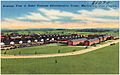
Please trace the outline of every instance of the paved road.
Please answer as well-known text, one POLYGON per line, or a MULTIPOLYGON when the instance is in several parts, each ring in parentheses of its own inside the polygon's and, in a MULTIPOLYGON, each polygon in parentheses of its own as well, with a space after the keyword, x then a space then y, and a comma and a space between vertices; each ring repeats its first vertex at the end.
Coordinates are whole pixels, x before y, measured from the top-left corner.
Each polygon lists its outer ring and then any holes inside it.
POLYGON ((110 42, 106 44, 100 45, 95 47, 91 47, 87 49, 80 50, 78 51, 65 53, 53 54, 48 54, 36 55, 32 55, 26 56, 28 55, 24 56, 22 55, 20 56, 12 56, 14 55, 8 56, 1 56, 1 58, 11 59, 14 58, 42 58, 55 57, 65 56, 78 55, 82 54, 96 50, 104 47, 108 46, 113 43, 118 43, 119 41, 120 40, 115 40, 112 42, 110 42))

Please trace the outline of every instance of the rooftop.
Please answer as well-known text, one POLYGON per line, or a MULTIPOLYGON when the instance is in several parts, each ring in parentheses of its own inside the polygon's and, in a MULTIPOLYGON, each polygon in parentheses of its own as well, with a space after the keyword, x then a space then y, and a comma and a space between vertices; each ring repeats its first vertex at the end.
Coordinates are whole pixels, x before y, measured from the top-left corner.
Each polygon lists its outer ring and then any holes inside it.
POLYGON ((88 39, 86 38, 82 38, 78 39, 70 40, 71 41, 79 41, 84 40, 84 41, 88 39))

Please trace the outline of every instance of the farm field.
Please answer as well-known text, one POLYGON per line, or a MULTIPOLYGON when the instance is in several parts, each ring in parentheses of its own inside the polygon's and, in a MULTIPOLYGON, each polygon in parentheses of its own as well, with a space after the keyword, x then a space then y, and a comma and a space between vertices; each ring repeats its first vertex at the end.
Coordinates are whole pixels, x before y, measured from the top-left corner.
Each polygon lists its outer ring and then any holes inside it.
POLYGON ((39 74, 37 73, 44 74, 118 74, 118 60, 119 62, 118 57, 119 45, 117 42, 117 44, 110 46, 99 49, 95 51, 91 52, 81 55, 72 56, 66 57, 61 57, 47 58, 37 59, 39 58, 33 59, 2 59, 2 67, 1 65, 2 69, 2 74, 9 74, 7 73, 11 74, 13 73, 20 74, 18 73, 27 74, 39 74), (55 63, 55 60, 57 60, 57 63, 55 63), (12 70, 11 68, 12 66, 12 70))
MULTIPOLYGON (((19 31, 16 33, 23 34, 34 34, 32 33, 41 34, 63 34, 61 35, 70 34, 79 34, 86 35, 92 33, 90 32, 79 32, 73 31, 75 32, 71 31, 59 31, 53 30, 55 31, 29 31, 31 32, 27 31, 19 31)), ((9 34, 14 32, 5 32, 5 34, 9 34)))
POLYGON ((41 34, 59 34, 63 35, 70 34, 78 34, 83 35, 96 34, 106 34, 115 36, 119 36, 119 32, 105 31, 107 32, 82 32, 74 30, 46 30, 48 31, 43 30, 29 31, 22 30, 20 31, 13 31, 15 32, 12 31, 8 32, 4 32, 4 34, 8 34, 16 32, 16 33, 23 34, 34 34, 32 33, 41 34))
POLYGON ((13 49, 5 51, 6 50, 1 51, 2 54, 7 55, 19 55, 19 51, 21 55, 27 54, 31 54, 29 55, 34 54, 36 53, 37 54, 47 54, 58 53, 59 49, 60 51, 60 53, 73 52, 71 51, 77 50, 75 51, 80 50, 85 48, 83 47, 76 47, 72 46, 74 47, 70 46, 53 46, 52 43, 50 47, 50 43, 49 45, 46 45, 42 46, 44 45, 39 46, 29 47, 23 48, 13 49), (6 53, 6 54, 3 53, 7 52, 6 53))

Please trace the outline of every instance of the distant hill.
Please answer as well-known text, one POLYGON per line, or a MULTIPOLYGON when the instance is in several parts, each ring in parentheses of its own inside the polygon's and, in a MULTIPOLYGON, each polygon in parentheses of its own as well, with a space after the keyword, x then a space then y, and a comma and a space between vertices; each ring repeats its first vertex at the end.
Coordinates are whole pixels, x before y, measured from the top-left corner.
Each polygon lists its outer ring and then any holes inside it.
POLYGON ((45 28, 41 28, 37 29, 33 28, 34 29, 18 29, 14 30, 10 29, 1 29, 1 32, 10 32, 23 31, 46 31, 59 30, 67 30, 74 31, 87 32, 103 32, 110 31, 119 32, 119 29, 117 28, 96 28, 82 29, 64 29, 60 28, 62 29, 58 28, 60 29, 45 28))
POLYGON ((104 28, 105 29, 101 28, 94 28, 90 29, 81 29, 77 31, 86 32, 107 32, 108 31, 119 32, 119 29, 117 28, 110 28, 112 29, 108 28, 110 29, 104 28))

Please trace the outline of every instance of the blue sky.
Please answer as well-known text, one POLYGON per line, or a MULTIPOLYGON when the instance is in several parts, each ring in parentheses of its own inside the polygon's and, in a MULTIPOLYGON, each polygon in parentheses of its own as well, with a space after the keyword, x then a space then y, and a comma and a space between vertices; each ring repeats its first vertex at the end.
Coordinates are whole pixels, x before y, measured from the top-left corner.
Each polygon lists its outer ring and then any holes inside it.
MULTIPOLYGON (((67 2, 68 1, 64 2, 66 1, 60 1, 52 2, 46 1, 48 2, 43 1, 39 2, 41 1, 33 1, 35 2, 31 1, 4 1, 2 2, 2 6, 5 5, 15 5, 18 4, 23 5, 27 4, 25 5, 31 4, 35 5, 33 4, 37 5, 36 4, 48 5, 53 4, 59 4, 68 5, 73 4, 78 5, 87 4, 89 5, 93 2, 91 1, 81 1, 69 2, 71 1, 67 2)), ((25 13, 32 12, 36 11, 40 7, 6 7, 2 7, 2 18, 10 18, 8 17, 12 18, 10 17, 14 18, 12 17, 17 17, 18 15, 21 16, 25 14, 25 13)), ((89 8, 91 7, 86 8, 72 7, 67 7, 69 8, 65 7, 42 7, 40 8, 52 9, 55 9, 63 11, 68 11, 76 13, 78 10, 82 10, 83 9, 88 10, 92 10, 96 8, 89 8)), ((117 1, 115 2, 113 2, 113 6, 114 4, 117 5, 117 8, 119 6, 117 1)), ((103 8, 101 9, 106 9, 106 10, 110 8, 103 8)), ((99 8, 101 8, 100 6, 99 8)))
MULTIPOLYGON (((77 27, 76 23, 82 24, 82 23, 87 25, 88 22, 89 24, 89 19, 91 20, 93 18, 92 24, 93 23, 95 24, 96 22, 100 23, 104 23, 106 22, 102 22, 101 18, 102 19, 108 21, 108 22, 112 20, 113 21, 116 23, 118 19, 118 16, 116 14, 118 14, 118 12, 116 13, 116 12, 118 9, 119 4, 118 1, 113 1, 112 0, 111 5, 117 6, 115 7, 96 7, 98 8, 92 7, 81 7, 82 4, 87 5, 91 5, 93 1, 74 1, 76 2, 71 1, 67 2, 63 1, 52 2, 46 1, 2 1, 2 17, 1 15, 2 21, 4 21, 2 26, 4 27, 2 28, 8 27, 5 24, 10 24, 7 22, 11 21, 15 22, 17 21, 18 23, 18 21, 22 24, 24 23, 22 22, 27 22, 28 25, 28 21, 30 23, 31 27, 36 28, 36 27, 38 24, 37 25, 33 27, 32 24, 33 23, 41 23, 47 25, 44 23, 53 23, 53 21, 55 25, 57 25, 57 23, 68 24, 68 23, 73 24, 73 23, 75 24, 75 28, 77 28, 76 25, 77 27), (79 7, 36 7, 38 6, 32 7, 3 7, 3 5, 14 5, 14 6, 19 4, 20 5, 29 5, 27 4, 34 5, 38 5, 36 4, 43 5, 49 5, 53 4, 58 5, 79 5, 79 7), (79 18, 75 17, 78 16, 76 15, 81 16, 85 18, 85 20, 83 20, 79 18), (109 11, 115 13, 110 15, 109 11), (55 14, 52 14, 53 11, 53 13, 57 12, 58 14, 59 15, 55 14), (94 21, 95 18, 99 20, 95 21, 97 20, 94 21), (102 12, 103 11, 105 12, 103 13, 104 15, 102 15, 102 12), (36 18, 34 17, 38 16, 38 18, 36 18), (104 14, 105 13, 108 13, 108 15, 106 14, 104 14), (51 12, 49 15, 49 11, 51 12), (101 13, 98 13, 100 11, 101 13), (97 12, 98 15, 96 15, 97 12), (5 25, 5 27, 3 26, 5 25)), ((61 27, 62 29, 62 26, 56 26, 56 29, 57 27, 61 27)), ((44 26, 40 26, 38 27, 42 27, 44 26)), ((103 4, 102 4, 100 5, 105 5, 103 4)), ((11 23, 10 25, 12 26, 11 23)), ((68 25, 67 27, 69 28, 68 25)), ((49 27, 48 25, 47 27, 49 27)), ((74 27, 73 25, 72 27, 74 27)), ((15 28, 17 28, 16 26, 15 28)), ((91 24, 91 21, 90 22, 91 24)))

